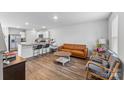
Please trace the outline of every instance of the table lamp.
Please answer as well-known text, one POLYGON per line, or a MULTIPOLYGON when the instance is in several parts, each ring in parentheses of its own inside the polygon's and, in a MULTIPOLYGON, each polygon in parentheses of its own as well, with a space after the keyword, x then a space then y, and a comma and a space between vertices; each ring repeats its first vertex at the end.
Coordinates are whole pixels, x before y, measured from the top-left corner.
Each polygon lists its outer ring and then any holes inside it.
POLYGON ((106 39, 99 39, 99 44, 104 45, 106 44, 106 39))
POLYGON ((100 47, 97 48, 97 51, 102 52, 106 50, 105 44, 106 46, 106 39, 102 38, 98 40, 98 43, 100 47))

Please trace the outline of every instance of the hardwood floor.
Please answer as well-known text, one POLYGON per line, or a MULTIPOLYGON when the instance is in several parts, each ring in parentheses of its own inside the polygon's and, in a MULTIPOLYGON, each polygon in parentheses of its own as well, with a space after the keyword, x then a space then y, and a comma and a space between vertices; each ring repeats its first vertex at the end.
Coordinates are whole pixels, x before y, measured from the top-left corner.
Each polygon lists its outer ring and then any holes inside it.
POLYGON ((66 63, 63 67, 61 63, 55 62, 55 60, 57 57, 52 54, 45 54, 47 55, 31 58, 30 57, 26 63, 26 79, 29 80, 81 80, 85 79, 85 66, 87 62, 87 60, 85 60, 77 58, 71 57, 71 61, 68 63, 66 63))

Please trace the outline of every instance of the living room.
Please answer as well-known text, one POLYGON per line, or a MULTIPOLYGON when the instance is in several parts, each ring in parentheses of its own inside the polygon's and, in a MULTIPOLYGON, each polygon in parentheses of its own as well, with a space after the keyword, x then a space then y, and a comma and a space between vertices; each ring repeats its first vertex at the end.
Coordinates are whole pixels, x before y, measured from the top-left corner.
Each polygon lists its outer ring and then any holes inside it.
MULTIPOLYGON (((8 12, 0 13, 0 19, 3 33, 5 38, 6 50, 4 53, 3 69, 2 75, 1 79, 7 79, 40 80, 72 80, 99 79, 111 79, 118 80, 122 79, 123 74, 122 70, 123 56, 123 45, 122 41, 123 37, 123 30, 122 32, 123 26, 120 24, 123 24, 122 17, 123 19, 123 13, 101 12, 17 12, 19 13, 13 12, 10 13, 8 12), (99 63, 93 60, 98 61, 97 58, 101 60, 103 56, 107 56, 106 51, 110 50, 111 54, 117 57, 122 61, 111 69, 112 73, 106 77, 100 74, 96 73, 90 73, 88 65, 93 63, 90 62, 99 63), (19 67, 21 67, 22 71, 20 71, 21 75, 18 75, 19 72, 12 72, 17 73, 16 77, 11 74, 9 75, 12 66, 17 66, 16 69, 18 71, 19 67), (92 77, 88 77, 87 73, 92 74, 92 77), (21 66, 17 65, 21 61, 21 66)), ((109 58, 104 60, 109 62, 109 58)), ((107 72, 107 76, 108 74, 110 72, 107 72)), ((2 43, 1 47, 3 48, 2 43)), ((110 69, 111 68, 105 68, 110 69)))
POLYGON ((3 93, 11 93, 9 92, 18 93, 16 92, 23 93, 59 93, 100 93, 98 92, 107 93, 116 93, 124 91, 123 87, 124 71, 124 42, 123 44, 124 36, 124 7, 123 0, 60 0, 1 0, 0 5, 0 92, 3 93))

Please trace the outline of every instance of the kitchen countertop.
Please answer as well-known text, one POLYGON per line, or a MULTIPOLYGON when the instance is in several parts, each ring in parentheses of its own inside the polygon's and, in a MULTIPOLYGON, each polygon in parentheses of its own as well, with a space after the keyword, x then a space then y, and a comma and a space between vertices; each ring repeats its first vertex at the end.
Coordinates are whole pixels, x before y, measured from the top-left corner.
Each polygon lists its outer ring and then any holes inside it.
POLYGON ((19 45, 26 46, 33 46, 33 44, 21 44, 19 45))
POLYGON ((28 46, 39 45, 45 45, 47 43, 34 43, 30 44, 26 43, 21 43, 20 45, 24 46, 28 46))

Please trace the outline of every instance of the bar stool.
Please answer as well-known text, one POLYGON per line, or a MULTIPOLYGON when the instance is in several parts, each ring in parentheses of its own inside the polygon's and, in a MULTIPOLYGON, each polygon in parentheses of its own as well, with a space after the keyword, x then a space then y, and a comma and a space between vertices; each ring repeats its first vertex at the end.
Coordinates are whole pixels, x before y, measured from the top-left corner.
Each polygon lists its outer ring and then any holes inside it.
POLYGON ((45 49, 45 53, 49 53, 47 52, 47 48, 51 45, 49 44, 45 44, 44 46, 43 44, 43 49, 45 49))
POLYGON ((41 43, 39 46, 40 51, 40 55, 44 54, 43 53, 43 45, 41 43))
POLYGON ((40 45, 33 45, 33 56, 34 56, 37 55, 35 56, 40 55, 40 45))

